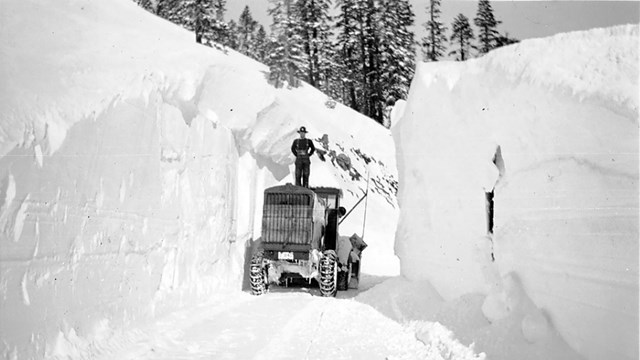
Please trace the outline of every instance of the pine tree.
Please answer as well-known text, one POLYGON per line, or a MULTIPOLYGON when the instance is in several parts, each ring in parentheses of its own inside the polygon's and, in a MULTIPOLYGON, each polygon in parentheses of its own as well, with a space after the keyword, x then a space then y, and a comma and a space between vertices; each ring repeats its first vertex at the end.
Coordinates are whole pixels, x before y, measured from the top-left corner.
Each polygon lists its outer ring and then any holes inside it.
POLYGON ((258 24, 253 18, 250 10, 248 4, 244 9, 239 18, 237 30, 238 46, 238 51, 246 55, 251 55, 253 51, 252 47, 254 35, 258 24))
POLYGON ((480 45, 479 50, 480 54, 485 54, 497 47, 497 39, 499 35, 497 27, 501 22, 496 20, 494 17, 492 8, 489 0, 479 0, 478 5, 478 9, 476 17, 474 20, 474 24, 479 28, 478 38, 480 45))
POLYGON ((390 97, 395 99, 406 98, 415 69, 415 43, 414 34, 409 30, 413 25, 415 16, 411 8, 411 4, 406 0, 382 0, 379 24, 380 38, 382 53, 380 61, 380 80, 382 91, 378 96, 376 107, 377 111, 376 118, 381 120, 381 113, 385 106, 386 99, 390 97))
POLYGON ((286 83, 290 87, 299 87, 302 73, 302 63, 304 60, 301 35, 295 30, 299 27, 293 11, 293 0, 270 0, 271 6, 268 12, 272 16, 273 20, 269 50, 267 57, 267 62, 270 67, 270 81, 277 87, 283 86, 286 83))
POLYGON ((232 49, 236 50, 238 49, 238 45, 237 30, 238 26, 234 20, 230 20, 227 24, 228 32, 227 41, 226 45, 232 49))
POLYGON ((339 31, 338 36, 338 43, 343 72, 342 76, 345 89, 343 97, 350 107, 370 117, 375 117, 374 95, 380 91, 373 82, 379 76, 380 40, 380 33, 378 32, 379 8, 374 0, 338 0, 341 11, 336 25, 339 31))
POLYGON ((379 122, 383 121, 386 98, 390 96, 397 98, 405 97, 415 69, 415 38, 410 29, 414 22, 414 14, 408 0, 338 0, 340 12, 336 26, 338 30, 337 40, 339 55, 337 70, 341 72, 339 77, 344 88, 340 98, 351 107, 379 122))
POLYGON ((382 49, 381 48, 381 35, 378 27, 380 19, 380 9, 375 0, 366 0, 363 6, 362 19, 364 20, 362 30, 360 34, 362 38, 362 67, 363 113, 377 121, 382 123, 382 114, 381 110, 377 105, 381 100, 381 85, 379 81, 381 76, 382 68, 380 61, 382 49))
POLYGON ((343 103, 346 103, 346 98, 343 93, 344 87, 343 79, 346 72, 342 59, 335 43, 334 42, 325 54, 325 58, 322 59, 322 63, 326 65, 321 71, 324 80, 324 84, 322 89, 324 93, 328 95, 330 102, 334 102, 337 100, 343 103))
POLYGON ((207 43, 213 46, 217 47, 221 46, 224 50, 224 46, 229 46, 230 38, 229 40, 230 34, 229 25, 225 22, 224 17, 226 10, 226 0, 213 0, 212 8, 215 15, 210 28, 207 39, 207 43))
POLYGON ((178 0, 157 0, 156 6, 155 13, 159 16, 170 21, 175 24, 182 25, 180 17, 178 13, 182 3, 178 0))
POLYGON ((203 43, 204 39, 211 38, 211 32, 212 26, 215 22, 215 9, 213 8, 213 4, 211 0, 195 0, 193 3, 192 13, 193 19, 193 30, 195 33, 195 38, 197 43, 203 43))
POLYGON ((257 60, 261 62, 265 63, 267 59, 268 47, 268 37, 264 27, 265 26, 259 25, 252 47, 254 51, 252 56, 257 60))
POLYGON ((153 13, 156 14, 157 8, 158 6, 157 1, 149 0, 136 0, 136 3, 141 7, 148 11, 153 13))
POLYGON ((329 57, 327 53, 331 47, 330 39, 331 35, 330 25, 331 17, 329 16, 330 0, 297 0, 294 7, 294 15, 297 19, 295 31, 299 34, 303 42, 303 46, 305 57, 302 69, 304 75, 303 79, 307 81, 310 85, 321 88, 326 81, 326 72, 329 66, 329 57))
POLYGON ((213 7, 215 14, 216 21, 217 20, 223 22, 224 20, 224 15, 226 11, 226 0, 213 0, 213 7))
POLYGON ((224 16, 226 0, 135 0, 140 6, 153 13, 183 27, 195 32, 196 38, 196 42, 211 46, 222 47, 229 42, 229 30, 228 26, 224 21, 224 16))
POLYGON ((173 22, 180 25, 189 30, 194 31, 195 35, 195 39, 197 43, 202 43, 209 34, 212 25, 215 21, 215 12, 211 0, 166 0, 158 2, 158 9, 159 15, 164 17, 173 22))
POLYGON ((362 0, 338 0, 337 4, 340 8, 340 12, 336 26, 339 32, 337 36, 338 51, 335 58, 337 60, 339 73, 336 77, 340 82, 342 89, 340 97, 343 103, 348 104, 353 110, 360 111, 361 106, 360 101, 362 95, 362 88, 359 76, 363 63, 361 54, 363 51, 364 44, 361 44, 363 23, 362 16, 362 0))
POLYGON ((471 42, 474 37, 473 31, 470 25, 467 17, 462 14, 458 14, 452 25, 452 34, 450 38, 451 44, 459 46, 448 54, 450 55, 456 55, 456 61, 466 61, 470 56, 470 48, 477 49, 471 42))
POLYGON ((445 34, 446 28, 443 23, 439 21, 441 12, 440 8, 441 2, 440 0, 430 0, 427 8, 428 20, 424 25, 424 26, 427 31, 427 36, 422 39, 423 53, 423 59, 426 61, 437 61, 444 56, 446 49, 446 36, 445 34))
POLYGON ((508 32, 503 35, 499 35, 496 39, 496 48, 520 42, 520 40, 513 38, 510 37, 508 32))

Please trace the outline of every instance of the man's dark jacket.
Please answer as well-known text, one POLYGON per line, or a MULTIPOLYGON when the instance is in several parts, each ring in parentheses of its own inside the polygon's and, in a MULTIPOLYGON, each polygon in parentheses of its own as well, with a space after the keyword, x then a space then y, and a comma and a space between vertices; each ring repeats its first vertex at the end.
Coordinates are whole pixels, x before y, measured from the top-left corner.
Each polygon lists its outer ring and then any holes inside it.
POLYGON ((296 163, 305 164, 310 163, 310 157, 315 151, 315 147, 312 140, 306 138, 302 139, 303 138, 298 138, 293 141, 291 148, 292 153, 296 156, 296 163))

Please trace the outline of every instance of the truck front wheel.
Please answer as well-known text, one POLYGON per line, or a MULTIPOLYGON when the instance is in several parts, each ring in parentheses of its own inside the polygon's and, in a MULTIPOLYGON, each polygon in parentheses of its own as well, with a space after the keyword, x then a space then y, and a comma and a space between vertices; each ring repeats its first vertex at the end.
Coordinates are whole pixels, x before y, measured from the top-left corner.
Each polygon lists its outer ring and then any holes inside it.
POLYGON ((319 283, 321 295, 325 297, 335 296, 337 292, 337 278, 338 270, 337 257, 336 253, 332 250, 328 250, 323 253, 322 259, 321 257, 319 267, 320 276, 319 283))
POLYGON ((250 265, 250 281, 251 291, 253 295, 261 295, 267 292, 268 288, 267 275, 266 267, 265 269, 263 262, 263 258, 261 254, 254 254, 252 258, 250 265))

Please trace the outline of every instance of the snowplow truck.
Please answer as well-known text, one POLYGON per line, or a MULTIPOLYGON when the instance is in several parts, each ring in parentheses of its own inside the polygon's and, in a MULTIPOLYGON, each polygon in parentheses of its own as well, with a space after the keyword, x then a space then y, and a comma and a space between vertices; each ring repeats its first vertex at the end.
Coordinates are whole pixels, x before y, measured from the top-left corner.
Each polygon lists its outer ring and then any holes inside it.
POLYGON ((346 290, 350 288, 357 288, 359 282, 361 253, 366 245, 362 239, 355 234, 350 237, 340 237, 338 231, 339 218, 345 214, 345 208, 340 206, 341 190, 334 188, 306 188, 287 184, 269 188, 264 191, 264 198, 261 240, 251 260, 250 267, 250 283, 252 295, 261 295, 268 291, 270 283, 287 286, 296 279, 316 280, 322 296, 335 296, 338 290, 346 290))

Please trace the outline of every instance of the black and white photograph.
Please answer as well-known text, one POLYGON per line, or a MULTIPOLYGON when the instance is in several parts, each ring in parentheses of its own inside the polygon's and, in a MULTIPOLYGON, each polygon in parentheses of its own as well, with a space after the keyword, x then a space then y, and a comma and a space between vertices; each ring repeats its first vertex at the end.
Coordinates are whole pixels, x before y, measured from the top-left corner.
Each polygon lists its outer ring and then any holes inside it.
POLYGON ((640 360, 640 107, 640 1, 393 0, 0 0, 0 360, 640 360))

